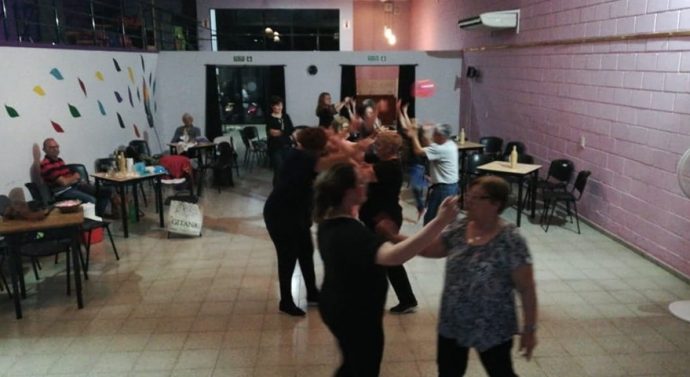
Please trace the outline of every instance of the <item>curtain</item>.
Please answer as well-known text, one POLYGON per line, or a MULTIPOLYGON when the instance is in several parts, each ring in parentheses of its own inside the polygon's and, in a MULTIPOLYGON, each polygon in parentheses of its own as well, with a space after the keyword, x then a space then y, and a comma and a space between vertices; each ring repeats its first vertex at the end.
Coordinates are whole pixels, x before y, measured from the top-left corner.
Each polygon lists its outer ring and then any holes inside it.
POLYGON ((205 136, 211 141, 218 136, 223 136, 220 107, 218 92, 218 87, 216 71, 216 65, 206 65, 206 115, 205 136))
POLYGON ((264 113, 268 116, 271 114, 270 99, 273 96, 278 96, 283 99, 284 111, 287 113, 288 106, 285 89, 285 67, 282 65, 268 66, 268 77, 265 78, 265 94, 264 98, 266 99, 265 104, 266 108, 264 113))
POLYGON ((399 68, 398 91, 398 99, 402 100, 403 103, 409 103, 408 110, 408 114, 410 118, 415 117, 415 98, 412 94, 412 90, 416 77, 415 73, 416 69, 416 65, 400 65, 399 68))
MULTIPOLYGON (((357 92, 356 87, 356 80, 355 65, 341 65, 341 80, 340 101, 346 97, 355 97, 357 92)), ((343 107, 341 111, 340 115, 347 117, 347 110, 343 107)))

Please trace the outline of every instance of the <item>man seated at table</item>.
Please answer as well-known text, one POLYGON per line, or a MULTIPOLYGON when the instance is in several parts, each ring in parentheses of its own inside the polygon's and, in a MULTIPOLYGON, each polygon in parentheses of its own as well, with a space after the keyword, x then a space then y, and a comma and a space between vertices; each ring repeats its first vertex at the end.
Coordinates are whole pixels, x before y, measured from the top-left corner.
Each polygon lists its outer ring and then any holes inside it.
POLYGON ((413 153, 418 156, 425 156, 429 161, 431 184, 429 189, 426 212, 424 216, 424 225, 433 220, 436 215, 438 208, 445 198, 451 196, 458 195, 459 165, 457 145, 450 139, 451 133, 451 126, 447 124, 435 124, 431 145, 425 139, 423 148, 414 121, 406 131, 412 142, 413 153))
POLYGON ((55 139, 51 138, 46 138, 43 143, 43 150, 45 153, 45 157, 40 164, 40 169, 41 177, 53 192, 55 197, 59 200, 72 199, 78 199, 84 202, 96 204, 96 212, 100 217, 104 213, 112 194, 111 190, 106 187, 101 187, 98 194, 98 198, 96 198, 96 191, 95 187, 82 180, 80 174, 71 170, 66 166, 64 161, 59 156, 60 151, 59 145, 55 139))
POLYGON ((195 142, 197 138, 202 136, 200 128, 194 126, 193 124, 194 118, 189 114, 184 112, 182 119, 183 125, 177 128, 173 137, 170 143, 191 143, 195 142))

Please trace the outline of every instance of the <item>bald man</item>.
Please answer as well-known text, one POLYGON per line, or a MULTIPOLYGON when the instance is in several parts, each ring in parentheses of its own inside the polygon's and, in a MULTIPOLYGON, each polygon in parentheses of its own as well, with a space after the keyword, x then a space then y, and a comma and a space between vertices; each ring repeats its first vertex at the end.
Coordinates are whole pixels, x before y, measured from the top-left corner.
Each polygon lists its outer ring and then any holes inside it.
POLYGON ((60 152, 60 147, 56 140, 52 138, 46 138, 43 143, 43 149, 45 156, 40 165, 41 176, 44 181, 51 189, 58 200, 73 199, 78 199, 84 202, 96 204, 96 212, 99 216, 103 214, 111 197, 112 193, 110 189, 103 187, 99 191, 98 199, 95 197, 96 193, 95 187, 82 180, 80 174, 69 169, 64 162, 59 156, 60 152))

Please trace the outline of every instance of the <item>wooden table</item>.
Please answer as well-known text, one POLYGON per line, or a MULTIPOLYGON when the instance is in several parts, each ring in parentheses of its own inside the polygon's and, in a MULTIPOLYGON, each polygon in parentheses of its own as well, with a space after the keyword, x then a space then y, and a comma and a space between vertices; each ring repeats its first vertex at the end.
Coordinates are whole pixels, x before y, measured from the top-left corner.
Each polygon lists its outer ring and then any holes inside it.
POLYGON ((73 273, 77 297, 78 309, 83 308, 83 302, 81 280, 81 265, 79 259, 80 247, 80 230, 84 220, 83 212, 80 207, 79 212, 71 213, 62 213, 55 209, 51 211, 45 219, 38 221, 33 221, 17 219, 1 219, 0 224, 0 235, 4 236, 8 244, 11 279, 16 318, 22 318, 22 312, 20 298, 20 292, 22 298, 26 298, 26 290, 24 282, 20 251, 24 241, 23 236, 30 233, 49 230, 64 229, 72 234, 72 251, 73 273))
POLYGON ((468 141, 466 141, 463 143, 457 142, 458 150, 460 154, 460 200, 460 204, 461 208, 464 208, 464 193, 467 185, 466 178, 466 160, 468 152, 477 151, 483 151, 484 145, 468 141))
POLYGON ((483 172, 492 174, 516 177, 518 178, 517 218, 517 226, 520 227, 521 223, 521 215, 523 207, 522 197, 523 191, 523 181, 525 177, 530 176, 532 180, 530 184, 531 196, 531 217, 535 217, 536 199, 536 192, 538 173, 542 165, 518 163, 515 168, 511 168, 509 162, 501 161, 494 161, 477 167, 478 170, 483 172))
POLYGON ((161 179, 164 173, 153 173, 142 175, 132 175, 100 173, 96 173, 91 175, 95 178, 96 190, 96 197, 98 197, 98 193, 100 189, 100 185, 106 183, 115 186, 116 190, 120 197, 121 203, 121 214, 124 237, 128 239, 128 217, 126 195, 126 185, 134 186, 133 195, 137 223, 139 220, 139 211, 138 196, 136 192, 136 184, 146 180, 153 180, 156 198, 155 202, 157 210, 159 214, 159 219, 160 227, 164 228, 163 205, 161 187, 161 179))
MULTIPOLYGON (((204 157, 210 152, 213 159, 214 157, 216 144, 212 142, 201 142, 188 146, 186 150, 188 157, 197 159, 197 169, 201 172, 200 176, 196 179, 197 187, 197 196, 201 196, 201 194, 204 178, 206 167, 204 160, 204 157)), ((178 148, 181 143, 169 143, 170 150, 171 154, 178 154, 178 148)))

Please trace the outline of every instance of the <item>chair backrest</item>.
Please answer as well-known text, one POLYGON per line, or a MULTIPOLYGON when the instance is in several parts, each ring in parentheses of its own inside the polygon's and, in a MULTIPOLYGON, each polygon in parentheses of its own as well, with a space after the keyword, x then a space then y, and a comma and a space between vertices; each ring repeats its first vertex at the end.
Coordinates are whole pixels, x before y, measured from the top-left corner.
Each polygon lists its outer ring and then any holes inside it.
POLYGON ((246 149, 249 149, 250 147, 250 138, 247 136, 248 134, 246 130, 247 128, 245 127, 240 130, 240 135, 243 143, 246 149))
POLYGON ((570 180, 574 172, 574 164, 571 160, 565 159, 556 159, 551 162, 549 168, 547 175, 547 179, 550 177, 560 182, 567 184, 570 180))
POLYGON ((70 170, 79 174, 81 178, 84 182, 90 183, 90 180, 88 172, 86 168, 83 164, 79 164, 73 163, 71 164, 66 164, 66 165, 70 170))
POLYGON ((11 202, 8 196, 6 195, 0 195, 0 216, 4 216, 7 209, 10 206, 11 202))
POLYGON ((258 129, 254 126, 245 126, 243 130, 245 131, 246 136, 249 140, 258 139, 258 129))
POLYGON ((108 172, 111 167, 114 167, 115 159, 111 157, 106 157, 108 158, 102 158, 96 159, 95 164, 94 162, 96 172, 108 172))
POLYGON ((226 135, 222 135, 214 138, 213 143, 217 145, 219 145, 221 144, 219 143, 226 142, 230 143, 231 137, 226 135))
POLYGON ((477 153, 468 156, 468 172, 471 174, 478 174, 477 167, 493 161, 494 161, 494 157, 492 155, 477 153))
POLYGON ((52 204, 56 201, 53 193, 48 186, 42 183, 29 182, 24 185, 28 190, 34 201, 37 202, 42 206, 47 206, 52 204))
POLYGON ((140 139, 130 140, 129 145, 130 147, 134 148, 138 155, 142 155, 151 156, 151 154, 149 146, 147 141, 145 140, 140 139))
POLYGON ((573 192, 576 191, 578 192, 578 200, 582 195, 586 185, 589 177, 592 173, 589 171, 583 170, 585 171, 580 171, 577 176, 573 186, 573 192))
POLYGON ((500 154, 502 150, 503 140, 502 138, 493 136, 489 136, 480 138, 479 143, 484 145, 484 153, 489 154, 500 154))
POLYGON ((509 155, 512 151, 514 146, 515 148, 516 146, 516 150, 519 155, 525 154, 524 153, 526 152, 526 148, 524 144, 524 143, 517 141, 511 141, 506 144, 505 150, 503 155, 509 155))
POLYGON ((231 162, 233 157, 233 149, 230 143, 228 142, 223 141, 217 145, 218 155, 218 163, 222 164, 231 162))

